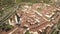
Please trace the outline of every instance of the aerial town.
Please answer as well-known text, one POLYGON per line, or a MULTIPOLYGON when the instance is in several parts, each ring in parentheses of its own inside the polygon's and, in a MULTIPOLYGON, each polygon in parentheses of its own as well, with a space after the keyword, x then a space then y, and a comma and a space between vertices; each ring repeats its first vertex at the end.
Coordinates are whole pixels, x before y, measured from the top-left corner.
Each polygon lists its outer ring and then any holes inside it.
MULTIPOLYGON (((18 6, 16 4, 15 7, 13 8, 13 5, 12 8, 9 9, 7 8, 8 10, 7 11, 4 11, 4 10, 7 10, 3 8, 1 9, 0 9, 0 34, 60 34, 60 5, 57 4, 55 5, 55 4, 53 5, 53 4, 48 4, 48 3, 26 3, 26 2, 23 2, 23 3, 15 3, 18 4, 18 6), (3 16, 1 16, 2 12, 4 11, 4 13, 3 16), (3 11, 1 11, 2 9, 3 11), (9 12, 9 11, 11 11, 9 12), (17 6, 17 7, 16 6, 17 6), (7 15, 6 14, 7 14, 7 15)), ((59 0, 55 0, 55 2, 59 0)), ((15 2, 17 1, 15 0, 15 2)), ((32 0, 31 1, 32 1, 32 0)), ((52 1, 52 0, 51 0, 52 1)), ((53 1, 54 1, 54 0, 53 1)), ((37 1, 36 1, 37 2, 37 1)))

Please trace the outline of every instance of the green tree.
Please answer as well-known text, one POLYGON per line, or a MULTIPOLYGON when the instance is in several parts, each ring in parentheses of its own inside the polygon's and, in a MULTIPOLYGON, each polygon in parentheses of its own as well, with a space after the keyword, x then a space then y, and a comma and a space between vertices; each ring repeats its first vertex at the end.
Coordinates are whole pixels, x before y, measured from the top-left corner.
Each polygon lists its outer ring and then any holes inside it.
POLYGON ((26 34, 30 34, 28 29, 25 33, 26 34))

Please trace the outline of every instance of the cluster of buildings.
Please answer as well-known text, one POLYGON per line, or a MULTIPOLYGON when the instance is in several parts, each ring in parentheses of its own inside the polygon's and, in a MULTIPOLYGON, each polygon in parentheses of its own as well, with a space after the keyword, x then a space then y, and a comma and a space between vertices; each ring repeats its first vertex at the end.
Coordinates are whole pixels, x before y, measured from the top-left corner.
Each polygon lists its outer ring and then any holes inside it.
MULTIPOLYGON (((16 24, 20 26, 18 26, 18 29, 13 32, 11 34, 24 34, 28 29, 30 33, 32 33, 32 34, 41 34, 41 32, 44 32, 45 30, 46 34, 48 34, 53 27, 57 22, 60 17, 60 13, 59 12, 57 12, 57 8, 55 6, 52 6, 47 4, 37 3, 31 5, 30 7, 28 4, 22 5, 22 6, 20 6, 21 8, 18 9, 18 10, 17 9, 15 14, 11 16, 11 18, 7 20, 8 20, 10 25, 16 26, 16 24)), ((10 34, 10 33, 9 34, 10 34)))

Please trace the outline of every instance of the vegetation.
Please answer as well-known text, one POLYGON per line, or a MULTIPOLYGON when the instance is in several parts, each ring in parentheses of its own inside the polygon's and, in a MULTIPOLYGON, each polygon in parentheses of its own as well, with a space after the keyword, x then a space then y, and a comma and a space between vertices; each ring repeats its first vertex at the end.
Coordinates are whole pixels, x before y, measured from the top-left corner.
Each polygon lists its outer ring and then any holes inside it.
MULTIPOLYGON (((6 20, 12 15, 12 12, 14 13, 13 11, 11 11, 12 9, 9 10, 7 11, 5 10, 14 6, 15 2, 14 0, 0 0, 0 18, 1 18, 1 15, 3 17, 4 15, 7 15, 1 20, 2 22, 1 23, 2 23, 6 20), (7 13, 8 11, 9 13, 7 13), (2 9, 3 8, 3 9, 2 9), (4 9, 4 10, 3 10, 4 9), (10 11, 10 12, 9 11, 10 11)), ((17 3, 28 2, 28 3, 47 3, 48 4, 48 3, 51 3, 51 1, 50 0, 16 0, 17 3)), ((5 23, 0 26, 0 29, 7 31, 13 28, 13 27, 12 25, 6 24, 5 23)), ((51 34, 55 33, 54 34, 57 34, 57 32, 56 29, 54 29, 51 31, 51 34)), ((58 24, 57 27, 58 27, 58 29, 60 30, 60 21, 58 21, 58 24)), ((30 34, 28 30, 25 32, 25 34, 30 34)), ((40 10, 41 8, 39 8, 37 10, 40 10)), ((44 34, 46 34, 46 32, 43 32, 44 34)), ((24 26, 24 28, 28 28, 24 26)), ((60 5, 60 4, 59 4, 60 5)), ((18 20, 19 21, 19 20, 18 20)), ((36 23, 37 24, 37 23, 36 23)))
POLYGON ((46 31, 45 31, 43 32, 42 33, 42 34, 46 34, 46 31))
POLYGON ((26 2, 31 3, 50 3, 52 1, 48 0, 16 0, 17 3, 25 2, 28 3, 26 2))
POLYGON ((52 2, 49 0, 43 0, 43 3, 47 3, 47 4, 52 2))
POLYGON ((2 6, 5 7, 9 6, 13 6, 15 1, 13 0, 2 0, 1 3, 2 6))
POLYGON ((60 31, 56 31, 52 34, 58 34, 59 32, 60 31))
POLYGON ((0 29, 2 29, 2 31, 6 31, 6 32, 13 28, 13 26, 8 24, 5 24, 4 22, 4 24, 0 26, 0 29))
POLYGON ((0 0, 0 29, 2 29, 2 31, 8 31, 13 28, 13 26, 5 23, 4 21, 6 21, 12 14, 12 13, 16 12, 12 9, 14 9, 13 5, 14 7, 15 3, 14 5, 15 1, 13 0, 0 0), (12 12, 12 10, 13 10, 13 11, 12 12), (3 23, 3 24, 2 25, 2 23, 3 23))
POLYGON ((14 9, 16 5, 15 5, 15 1, 14 0, 0 0, 0 2, 1 3, 0 6, 1 8, 0 8, 0 22, 1 24, 0 25, 5 21, 12 15, 12 13, 14 14, 15 13, 15 9, 14 9), (2 22, 2 23, 1 23, 2 22))
POLYGON ((54 27, 53 31, 52 29, 50 34, 54 34, 53 33, 56 29, 54 27))
POLYGON ((37 11, 39 11, 43 8, 37 8, 37 11))
POLYGON ((53 29, 52 29, 50 34, 58 34, 60 29, 60 20, 59 18, 57 25, 57 27, 53 29))
POLYGON ((57 27, 60 31, 60 18, 57 25, 57 27))
POLYGON ((30 34, 28 29, 25 33, 26 34, 30 34))

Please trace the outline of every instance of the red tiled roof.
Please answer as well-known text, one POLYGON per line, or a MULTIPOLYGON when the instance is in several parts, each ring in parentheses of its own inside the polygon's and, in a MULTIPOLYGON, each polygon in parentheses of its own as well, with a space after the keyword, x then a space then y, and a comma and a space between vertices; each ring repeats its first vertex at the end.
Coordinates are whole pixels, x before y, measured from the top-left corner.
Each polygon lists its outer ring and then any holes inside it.
MULTIPOLYGON (((33 12, 34 9, 36 9, 36 6, 40 5, 39 6, 43 4, 39 4, 39 3, 34 4, 31 6, 31 10, 28 11, 29 13, 27 13, 27 11, 26 12, 24 12, 20 10, 18 11, 19 14, 22 14, 21 19, 23 20, 21 21, 21 27, 23 27, 24 25, 28 25, 28 27, 30 31, 36 32, 35 31, 38 31, 39 29, 44 30, 44 27, 46 29, 47 26, 49 24, 50 25, 50 24, 54 24, 54 22, 53 21, 48 21, 43 18, 43 17, 46 17, 44 16, 46 12, 49 12, 49 11, 54 9, 54 7, 50 7, 51 6, 47 7, 47 9, 43 9, 40 11, 43 14, 43 16, 40 16, 33 12), (35 19, 38 19, 40 22, 39 22, 39 25, 38 24, 35 24, 35 21, 37 21, 35 19), (32 25, 31 23, 33 23, 32 25), (48 9, 48 10, 47 9, 48 9)), ((56 16, 54 16, 56 18, 56 16)), ((49 29, 49 28, 48 29, 49 29)))

